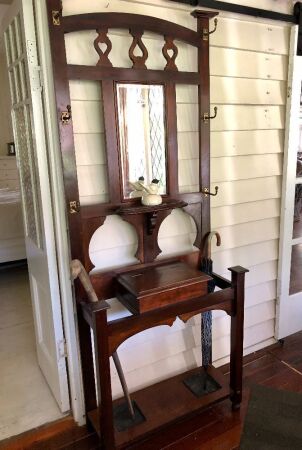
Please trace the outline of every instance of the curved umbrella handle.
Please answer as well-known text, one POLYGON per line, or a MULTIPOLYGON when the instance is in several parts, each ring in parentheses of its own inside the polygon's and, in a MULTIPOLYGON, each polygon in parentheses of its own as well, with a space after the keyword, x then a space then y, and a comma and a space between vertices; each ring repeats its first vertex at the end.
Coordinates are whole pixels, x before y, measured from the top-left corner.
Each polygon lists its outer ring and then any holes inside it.
POLYGON ((206 241, 207 249, 206 256, 207 258, 211 258, 211 242, 213 237, 216 236, 216 245, 219 246, 221 245, 221 239, 220 234, 216 231, 211 231, 207 236, 206 241))

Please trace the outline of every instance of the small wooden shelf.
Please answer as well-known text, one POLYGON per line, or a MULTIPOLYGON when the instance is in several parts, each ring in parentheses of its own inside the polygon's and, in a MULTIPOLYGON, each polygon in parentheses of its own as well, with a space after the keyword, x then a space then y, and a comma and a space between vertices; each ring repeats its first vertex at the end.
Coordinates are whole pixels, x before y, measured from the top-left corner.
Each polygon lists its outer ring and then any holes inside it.
POLYGON ((129 204, 120 206, 115 212, 120 215, 145 214, 148 213, 153 213, 158 211, 169 210, 177 208, 182 208, 188 205, 187 204, 187 203, 181 200, 167 200, 162 203, 162 204, 154 206, 137 205, 129 206, 129 204))
MULTIPOLYGON (((116 448, 124 448, 124 446, 139 440, 142 436, 146 437, 158 433, 160 429, 169 424, 177 424, 192 415, 194 415, 208 406, 229 397, 230 393, 228 378, 223 375, 219 370, 211 366, 208 370, 209 375, 222 387, 216 391, 200 397, 195 396, 184 384, 184 380, 190 376, 204 370, 199 367, 166 380, 131 394, 131 399, 136 402, 141 412, 146 419, 144 422, 134 426, 123 432, 118 432, 115 428, 115 434, 116 448)), ((89 420, 100 435, 98 408, 88 413, 89 420)), ((119 405, 125 401, 124 398, 113 401, 113 406, 119 405)))

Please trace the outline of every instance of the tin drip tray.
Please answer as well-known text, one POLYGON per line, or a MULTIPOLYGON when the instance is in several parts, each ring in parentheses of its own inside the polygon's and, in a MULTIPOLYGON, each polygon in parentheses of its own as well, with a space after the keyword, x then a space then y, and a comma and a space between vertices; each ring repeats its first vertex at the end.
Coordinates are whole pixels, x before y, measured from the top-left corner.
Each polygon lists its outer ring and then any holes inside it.
POLYGON ((117 431, 121 432, 126 430, 132 427, 140 424, 146 420, 144 416, 137 405, 135 401, 133 401, 132 404, 134 412, 134 417, 132 417, 129 411, 128 407, 127 402, 119 403, 118 405, 114 405, 113 410, 114 421, 114 425, 117 431))
POLYGON ((210 375, 202 369, 199 372, 195 373, 182 381, 188 389, 197 397, 201 397, 210 393, 212 393, 220 389, 221 389, 221 385, 210 375))

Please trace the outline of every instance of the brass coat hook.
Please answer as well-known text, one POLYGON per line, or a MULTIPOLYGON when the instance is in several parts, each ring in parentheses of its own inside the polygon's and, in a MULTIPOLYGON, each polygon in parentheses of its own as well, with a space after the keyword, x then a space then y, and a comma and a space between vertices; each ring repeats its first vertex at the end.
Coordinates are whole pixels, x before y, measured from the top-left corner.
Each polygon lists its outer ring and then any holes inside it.
POLYGON ((208 197, 208 195, 212 196, 216 196, 218 193, 219 186, 215 186, 215 193, 211 193, 208 187, 202 188, 201 193, 204 194, 205 197, 208 197))
POLYGON ((218 109, 215 105, 214 110, 214 115, 212 116, 210 116, 210 113, 204 113, 202 117, 202 119, 204 123, 208 123, 210 121, 208 120, 215 119, 217 117, 218 109))
POLYGON ((210 31, 206 28, 203 28, 203 39, 204 41, 208 41, 209 37, 209 35, 214 33, 217 30, 218 20, 216 17, 214 20, 214 29, 210 31))

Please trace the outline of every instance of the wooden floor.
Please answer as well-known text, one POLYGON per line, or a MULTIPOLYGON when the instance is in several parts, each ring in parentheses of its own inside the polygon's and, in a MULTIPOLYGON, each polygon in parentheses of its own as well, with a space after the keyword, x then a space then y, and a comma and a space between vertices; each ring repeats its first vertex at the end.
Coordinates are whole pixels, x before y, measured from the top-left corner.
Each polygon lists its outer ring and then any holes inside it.
MULTIPOLYGON (((266 349, 248 356, 244 360, 244 393, 242 406, 240 412, 232 412, 228 400, 216 405, 205 411, 194 421, 179 427, 179 432, 173 435, 173 443, 168 433, 160 433, 152 441, 145 443, 142 448, 146 450, 229 450, 238 448, 240 441, 240 437, 248 402, 250 388, 252 384, 260 384, 290 391, 302 392, 302 333, 298 333, 286 339, 284 345, 277 344, 266 349)), ((45 426, 35 431, 23 434, 17 438, 0 443, 0 449, 13 450, 51 450, 55 449, 68 450, 90 450, 99 448, 97 436, 83 427, 76 427, 71 418, 67 418, 51 425, 45 426)), ((222 368, 227 377, 228 371, 228 366, 222 368)), ((138 450, 138 446, 130 448, 138 450)))

